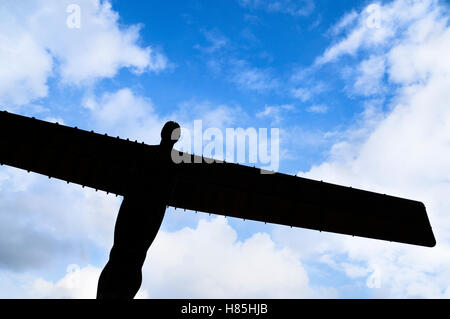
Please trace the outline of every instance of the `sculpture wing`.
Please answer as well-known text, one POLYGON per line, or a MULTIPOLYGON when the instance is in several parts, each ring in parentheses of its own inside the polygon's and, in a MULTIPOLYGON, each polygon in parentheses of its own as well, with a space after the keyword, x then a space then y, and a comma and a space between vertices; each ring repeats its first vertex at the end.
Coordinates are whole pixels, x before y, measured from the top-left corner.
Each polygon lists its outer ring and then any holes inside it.
POLYGON ((259 169, 228 163, 204 164, 179 164, 175 185, 169 202, 169 206, 245 219, 350 235, 431 247, 435 246, 436 242, 429 222, 424 204, 419 202, 298 177, 278 173, 272 174, 262 174, 259 169))
MULTIPOLYGON (((283 225, 432 247, 436 242, 423 204, 419 202, 282 174, 264 174, 258 169, 235 164, 223 163, 208 164, 200 158, 185 153, 192 163, 173 164, 175 182, 169 195, 168 205, 185 209, 283 225)), ((5 112, 0 112, 0 163, 112 193, 123 195, 136 181, 135 176, 157 177, 165 171, 160 169, 165 162, 158 147, 137 143, 38 120, 5 112)), ((148 187, 159 187, 149 182, 148 187)))
POLYGON ((157 146, 151 146, 118 138, 47 122, 6 112, 0 112, 0 163, 55 178, 115 194, 124 195, 127 189, 133 182, 132 177, 143 173, 150 163, 157 165, 161 159, 157 146))

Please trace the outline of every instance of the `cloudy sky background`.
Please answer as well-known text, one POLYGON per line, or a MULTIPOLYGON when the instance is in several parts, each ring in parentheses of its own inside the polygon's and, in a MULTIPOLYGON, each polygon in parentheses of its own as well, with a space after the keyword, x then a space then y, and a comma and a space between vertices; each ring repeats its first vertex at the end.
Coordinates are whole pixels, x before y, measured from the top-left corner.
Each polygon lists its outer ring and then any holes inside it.
MULTIPOLYGON (((302 176, 424 201, 438 244, 431 249, 212 216, 168 209, 161 229, 150 250, 143 271, 143 282, 138 298, 450 298, 450 89, 450 35, 448 2, 427 0, 362 1, 264 0, 202 1, 98 1, 4 0, 0 2, 0 109, 154 144, 159 142, 159 131, 166 120, 176 120, 187 128, 200 118, 204 128, 280 128, 280 172, 302 176), (74 3, 80 8, 81 25, 71 29, 71 16, 74 3)), ((111 247, 114 223, 122 198, 7 167, 0 167, 0 298, 94 298, 97 280, 111 247)))

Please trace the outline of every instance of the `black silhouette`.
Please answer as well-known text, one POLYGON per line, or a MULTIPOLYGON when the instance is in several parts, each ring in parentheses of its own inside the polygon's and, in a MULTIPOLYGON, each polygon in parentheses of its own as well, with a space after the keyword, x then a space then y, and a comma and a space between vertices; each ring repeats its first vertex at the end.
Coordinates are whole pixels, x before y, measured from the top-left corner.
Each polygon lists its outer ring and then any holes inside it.
POLYGON ((262 175, 259 169, 231 163, 220 162, 172 150, 175 141, 168 137, 178 126, 173 122, 166 123, 162 132, 160 145, 152 146, 108 136, 12 114, 5 111, 0 113, 0 163, 12 166, 100 190, 124 196, 117 220, 110 258, 99 280, 98 298, 133 298, 141 284, 141 268, 147 252, 161 224, 166 206, 284 225, 431 247, 436 243, 424 204, 420 202, 278 173, 262 175), (170 158, 174 155, 181 155, 185 161, 177 164, 170 158))
MULTIPOLYGON (((108 263, 103 270, 99 279, 97 294, 97 299, 133 299, 140 287, 142 279, 141 269, 145 260, 147 251, 156 236, 162 222, 168 200, 167 196, 169 192, 172 179, 171 172, 167 167, 159 167, 161 174, 156 175, 156 179, 138 181, 135 186, 124 197, 116 222, 114 234, 114 243, 108 263), (151 182, 159 187, 149 194, 146 184, 151 182)), ((162 130, 160 147, 162 156, 167 156, 169 162, 172 149, 179 137, 180 127, 176 122, 167 122, 162 130)))

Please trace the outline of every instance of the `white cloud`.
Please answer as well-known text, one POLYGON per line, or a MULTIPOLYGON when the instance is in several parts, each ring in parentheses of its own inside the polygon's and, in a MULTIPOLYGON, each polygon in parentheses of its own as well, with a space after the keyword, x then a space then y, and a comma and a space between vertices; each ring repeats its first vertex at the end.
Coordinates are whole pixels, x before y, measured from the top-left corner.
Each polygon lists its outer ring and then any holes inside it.
MULTIPOLYGON (((112 136, 118 136, 132 140, 143 141, 148 144, 159 144, 160 140, 160 132, 165 122, 171 120, 176 120, 180 125, 183 128, 193 131, 193 125, 195 120, 201 120, 203 130, 210 128, 216 128, 225 132, 225 128, 244 122, 248 117, 239 106, 220 104, 216 105, 208 101, 197 101, 193 100, 182 102, 174 109, 172 113, 168 114, 163 117, 156 112, 155 107, 150 99, 136 94, 129 88, 124 88, 114 92, 105 93, 99 97, 91 95, 87 95, 83 101, 83 105, 89 112, 89 129, 93 128, 100 133, 106 133, 112 136)), ((184 136, 182 135, 180 142, 181 144, 184 136)))
POLYGON ((354 264, 346 263, 342 263, 341 265, 343 268, 345 272, 348 277, 353 278, 365 277, 367 274, 368 270, 364 267, 359 266, 354 264))
POLYGON ((301 101, 305 102, 309 100, 311 98, 312 94, 309 89, 303 88, 296 88, 298 89, 293 89, 292 92, 295 97, 300 99, 301 101))
POLYGON ((91 299, 96 297, 96 288, 101 269, 89 265, 81 269, 78 265, 69 265, 67 268, 67 274, 55 283, 39 278, 35 279, 31 284, 27 295, 32 298, 52 298, 50 299, 63 298, 91 299))
POLYGON ((328 106, 327 106, 323 104, 316 104, 318 105, 313 105, 307 108, 307 111, 311 113, 324 114, 328 112, 328 106))
POLYGON ((159 144, 160 140, 160 133, 165 121, 159 117, 155 112, 153 104, 149 98, 136 95, 133 91, 128 88, 123 88, 117 91, 109 93, 105 93, 99 97, 87 95, 84 99, 83 104, 90 112, 90 124, 101 133, 106 133, 109 135, 141 141, 151 144, 159 144))
POLYGON ((0 223, 2 227, 0 244, 0 268, 13 271, 34 270, 44 271, 46 267, 53 266, 57 263, 71 258, 81 262, 86 258, 85 251, 89 246, 91 250, 102 249, 109 249, 112 242, 112 237, 115 219, 120 203, 120 198, 90 189, 83 189, 78 185, 72 184, 68 185, 64 182, 9 167, 2 167, 0 171, 0 189, 2 193, 2 199, 0 203, 0 223))
POLYGON ((47 79, 52 73, 53 62, 50 54, 41 46, 26 32, 21 30, 13 31, 13 36, 4 32, 7 28, 8 19, 2 19, 2 14, 0 11, 0 31, 0 46, 0 104, 24 104, 33 99, 45 97, 48 93, 47 79))
MULTIPOLYGON (((75 264, 72 264, 67 266, 67 272, 64 277, 55 282, 46 280, 42 278, 35 278, 32 282, 27 284, 27 292, 26 294, 28 298, 32 298, 63 299, 92 299, 96 298, 97 286, 99 276, 101 272, 100 268, 89 265, 82 268, 75 264)), ((137 299, 147 298, 147 292, 142 288, 135 297, 137 299)))
MULTIPOLYGON (((424 21, 431 18, 436 28, 443 21, 436 23, 441 13, 441 7, 437 6, 438 1, 432 0, 400 0, 390 2, 383 5, 376 3, 370 5, 360 12, 356 26, 347 32, 344 38, 338 41, 326 50, 323 55, 317 58, 316 64, 321 64, 334 61, 344 55, 355 55, 359 50, 368 49, 374 50, 381 49, 390 44, 392 39, 399 36, 405 28, 410 27, 420 21, 424 21)), ((340 21, 336 26, 339 30, 340 21)))
POLYGON ((211 30, 209 31, 203 31, 203 33, 205 37, 209 44, 209 46, 205 47, 199 45, 195 45, 194 47, 206 53, 210 54, 215 52, 225 47, 228 47, 230 44, 229 40, 218 31, 216 30, 211 30))
POLYGON ((64 82, 77 84, 98 78, 115 76, 119 68, 128 67, 138 73, 148 70, 157 71, 164 69, 167 64, 166 58, 149 47, 142 47, 138 46, 140 25, 132 25, 126 28, 120 27, 118 22, 119 16, 117 12, 113 11, 110 3, 106 1, 90 0, 79 2, 81 22, 80 28, 70 28, 65 24, 69 14, 65 11, 71 0, 57 2, 51 1, 43 1, 40 5, 40 9, 32 14, 28 19, 29 29, 34 30, 33 35, 59 62, 59 70, 64 82))
POLYGON ((373 95, 378 93, 384 93, 383 83, 383 78, 385 74, 386 62, 384 56, 372 56, 367 59, 361 62, 356 72, 356 80, 354 84, 354 90, 358 93, 367 96, 373 95))
POLYGON ((209 101, 198 101, 194 99, 180 103, 177 109, 173 113, 171 117, 179 119, 181 127, 192 129, 193 120, 202 120, 203 126, 205 128, 211 127, 223 130, 228 127, 231 127, 237 123, 247 120, 248 117, 239 105, 214 104, 209 101))
POLYGON ((356 21, 359 16, 357 12, 353 9, 352 11, 348 13, 341 18, 338 23, 334 25, 331 29, 331 34, 336 36, 348 28, 356 21))
POLYGON ((317 297, 317 292, 309 286, 308 276, 297 256, 290 249, 278 249, 268 234, 258 233, 242 242, 237 240, 237 234, 228 224, 224 217, 218 217, 209 221, 201 219, 196 229, 186 228, 173 233, 160 232, 157 238, 149 251, 148 259, 144 268, 144 276, 143 287, 152 298, 291 298, 317 297))
MULTIPOLYGON (((299 87, 291 90, 293 96, 298 99, 304 102, 310 101, 312 99, 317 95, 325 91, 326 89, 326 85, 321 82, 319 82, 319 83, 305 87, 299 87)), ((300 78, 303 77, 300 73, 295 76, 300 78)))
POLYGON ((80 28, 72 28, 67 25, 67 19, 70 14, 66 10, 71 1, 32 0, 19 2, 7 1, 0 11, 0 103, 18 105, 25 104, 36 99, 46 97, 48 93, 47 81, 50 76, 60 76, 62 82, 69 84, 80 84, 89 83, 99 78, 114 77, 120 68, 126 67, 137 73, 148 71, 159 71, 167 67, 167 58, 150 47, 142 47, 138 44, 140 25, 125 27, 119 25, 117 12, 113 11, 108 1, 88 0, 78 1, 81 20, 80 28))
MULTIPOLYGON (((363 49, 366 56, 362 61, 354 60, 355 64, 363 68, 362 76, 355 80, 362 92, 371 93, 381 74, 385 74, 396 87, 388 106, 390 111, 386 112, 372 108, 366 108, 363 121, 347 132, 350 136, 342 139, 331 148, 329 160, 312 168, 302 176, 419 200, 425 203, 437 241, 437 247, 431 249, 335 235, 307 233, 313 243, 304 254, 305 258, 326 253, 349 277, 366 276, 366 286, 376 290, 375 295, 379 297, 417 297, 446 298, 450 284, 450 273, 448 269, 450 250, 450 202, 447 195, 450 190, 450 148, 448 144, 450 111, 448 107, 450 76, 447 54, 450 44, 450 29, 447 24, 449 14, 446 8, 437 1, 406 1, 399 0, 380 6, 381 30, 369 31, 361 22, 346 33, 345 39, 330 48, 322 58, 322 62, 336 60, 341 54, 351 54, 363 49), (375 40, 369 38, 355 43, 351 50, 346 50, 342 44, 352 40, 360 31, 367 36, 369 32, 381 32, 375 40)), ((289 244, 299 240, 282 233, 279 238, 286 236, 284 243, 289 244)), ((361 13, 360 20, 365 18, 367 14, 361 13)))
POLYGON ((265 118, 267 117, 272 119, 271 125, 279 125, 283 118, 282 113, 293 111, 295 109, 294 105, 290 104, 285 104, 283 105, 274 105, 272 106, 266 105, 263 111, 256 113, 256 117, 259 118, 265 118))
MULTIPOLYGON (((336 297, 336 290, 321 287, 311 287, 308 276, 296 253, 288 248, 279 248, 267 233, 258 233, 243 241, 238 241, 236 231, 229 226, 224 216, 211 219, 200 219, 196 228, 184 228, 174 232, 160 231, 149 251, 143 269, 143 282, 136 298, 311 298, 336 297)), ((8 275, 0 280, 14 289, 17 296, 31 298, 95 298, 101 268, 90 265, 81 267, 76 264, 69 264, 63 277, 56 280, 45 279, 39 276, 8 275)))
POLYGON ((233 82, 239 87, 245 89, 263 92, 274 89, 279 86, 278 80, 274 78, 270 70, 251 66, 244 60, 232 60, 231 65, 232 72, 230 79, 233 82))

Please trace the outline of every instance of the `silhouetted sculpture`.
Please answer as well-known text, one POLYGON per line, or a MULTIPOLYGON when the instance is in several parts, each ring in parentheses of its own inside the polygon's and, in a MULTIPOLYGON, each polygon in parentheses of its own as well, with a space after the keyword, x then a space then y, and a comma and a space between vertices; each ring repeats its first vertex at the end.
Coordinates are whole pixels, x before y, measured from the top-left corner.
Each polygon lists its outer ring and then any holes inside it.
POLYGON ((166 206, 245 219, 410 244, 433 247, 436 243, 424 204, 420 202, 278 173, 263 175, 259 169, 231 163, 226 163, 172 150, 180 132, 178 124, 169 121, 161 131, 161 145, 148 145, 112 137, 9 113, 0 111, 0 163, 23 169, 118 195, 124 196, 115 226, 114 241, 109 260, 100 277, 97 298, 134 298, 141 284, 141 270, 147 251, 154 239, 162 222, 166 206), (183 157, 183 162, 173 161, 175 154, 178 159, 183 157))
MULTIPOLYGON (((163 219, 168 201, 167 196, 172 179, 172 172, 167 168, 161 178, 150 182, 158 186, 153 193, 149 193, 147 188, 142 188, 142 183, 138 183, 137 187, 124 196, 116 222, 114 234, 114 243, 108 263, 103 270, 99 279, 97 294, 97 299, 133 299, 141 285, 142 277, 141 270, 146 257, 146 253, 157 234, 163 219)), ((179 138, 180 126, 174 122, 167 122, 162 130, 160 147, 162 154, 167 154, 167 161, 170 161, 170 156, 173 146, 179 138)))

